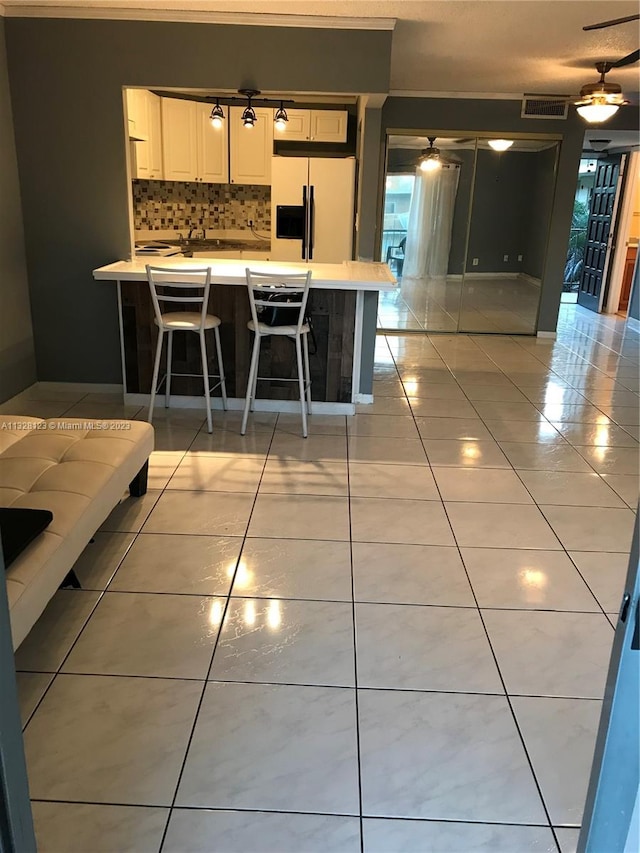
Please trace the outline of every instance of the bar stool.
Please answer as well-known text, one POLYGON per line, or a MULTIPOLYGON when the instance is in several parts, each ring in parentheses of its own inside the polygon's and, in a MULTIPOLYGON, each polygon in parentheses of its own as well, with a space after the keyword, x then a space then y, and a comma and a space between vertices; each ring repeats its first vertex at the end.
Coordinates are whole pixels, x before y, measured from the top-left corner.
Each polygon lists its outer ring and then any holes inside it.
POLYGON ((209 267, 200 269, 193 268, 181 269, 146 266, 155 315, 155 322, 159 330, 154 365, 148 421, 152 422, 155 398, 160 386, 165 381, 165 408, 170 406, 171 376, 200 376, 200 374, 172 373, 172 358, 173 336, 175 331, 195 332, 199 335, 207 419, 208 433, 212 433, 212 422, 210 396, 212 391, 220 386, 224 410, 228 407, 219 331, 221 320, 217 316, 207 313, 211 280, 211 271, 209 267), (219 374, 209 374, 205 335, 207 329, 213 329, 214 333, 219 374), (163 342, 164 332, 168 332, 167 371, 159 384, 158 380, 163 342), (168 303, 179 310, 162 312, 161 303, 168 303), (210 378, 219 378, 218 382, 212 387, 209 382, 210 378), (180 310, 186 307, 197 310, 180 310))
POLYGON ((306 273, 285 275, 252 271, 247 268, 246 275, 252 320, 248 322, 248 329, 254 333, 254 340, 241 429, 242 436, 246 433, 249 410, 253 411, 258 379, 272 379, 258 376, 260 345, 262 338, 268 336, 285 336, 295 341, 297 368, 297 377, 293 379, 278 379, 273 381, 298 382, 302 419, 302 436, 307 438, 307 414, 311 414, 311 384, 309 367, 308 336, 310 329, 305 316, 311 280, 311 270, 306 273))

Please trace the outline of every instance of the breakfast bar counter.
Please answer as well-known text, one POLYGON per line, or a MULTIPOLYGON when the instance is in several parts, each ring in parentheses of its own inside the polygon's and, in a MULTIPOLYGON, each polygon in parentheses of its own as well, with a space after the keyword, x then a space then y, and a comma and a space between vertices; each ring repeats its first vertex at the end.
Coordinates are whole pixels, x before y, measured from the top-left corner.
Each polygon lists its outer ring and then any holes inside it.
MULTIPOLYGON (((250 312, 246 281, 246 261, 211 258, 186 258, 177 256, 157 259, 141 258, 113 263, 95 270, 92 274, 96 280, 115 283, 117 287, 125 402, 145 404, 149 398, 157 331, 146 274, 146 264, 179 270, 210 267, 212 284, 208 311, 221 318, 220 332, 230 408, 239 408, 243 405, 249 368, 252 335, 247 328, 250 312)), ((369 397, 361 392, 361 374, 363 339, 372 342, 371 330, 364 327, 365 302, 367 295, 395 289, 397 284, 387 265, 382 263, 350 261, 339 264, 327 264, 260 261, 250 266, 263 272, 287 274, 312 271, 309 308, 315 341, 311 343, 312 396, 318 412, 353 413, 356 402, 365 402, 369 397)), ((265 338, 258 374, 276 379, 295 377, 295 350, 288 338, 265 338)), ((297 390, 293 383, 259 382, 256 409, 288 412, 297 408, 297 390)), ((201 370, 197 335, 183 334, 175 337, 173 360, 175 372, 198 374, 201 370)), ((202 380, 195 377, 176 377, 172 382, 172 406, 203 405, 202 380)), ((214 408, 221 408, 220 397, 213 399, 214 408)))

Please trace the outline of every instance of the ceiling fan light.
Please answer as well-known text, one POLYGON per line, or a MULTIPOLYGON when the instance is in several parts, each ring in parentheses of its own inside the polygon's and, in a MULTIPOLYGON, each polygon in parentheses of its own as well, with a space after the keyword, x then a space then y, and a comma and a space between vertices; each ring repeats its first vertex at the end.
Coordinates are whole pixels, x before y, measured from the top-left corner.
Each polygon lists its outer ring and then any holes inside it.
POLYGON ((420 169, 425 172, 434 171, 441 168, 442 164, 438 155, 427 157, 420 162, 420 169))
POLYGON ((487 141, 489 145, 494 151, 503 152, 507 150, 514 144, 514 140, 502 139, 491 139, 487 141))
POLYGON ((577 113, 589 123, 600 123, 608 120, 616 113, 619 108, 618 104, 605 103, 595 101, 588 104, 577 105, 577 113))
POLYGON ((216 99, 216 103, 213 108, 210 115, 210 120, 213 127, 217 129, 221 128, 223 126, 224 118, 224 112, 222 108, 219 103, 219 99, 216 99))

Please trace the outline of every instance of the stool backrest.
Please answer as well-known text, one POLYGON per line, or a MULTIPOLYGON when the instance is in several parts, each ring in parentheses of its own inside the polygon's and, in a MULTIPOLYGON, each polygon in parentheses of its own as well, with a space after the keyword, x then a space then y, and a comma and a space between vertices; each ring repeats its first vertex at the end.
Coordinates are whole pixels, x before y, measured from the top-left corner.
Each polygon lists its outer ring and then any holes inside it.
MULTIPOLYGON (((252 319, 256 329, 261 321, 260 316, 264 311, 286 310, 287 314, 293 314, 297 309, 297 317, 293 316, 294 322, 288 322, 283 325, 295 326, 298 335, 305 322, 306 309, 311 281, 311 271, 304 273, 289 274, 267 273, 251 270, 247 267, 246 274, 252 319)), ((277 322, 269 325, 278 325, 277 322)))
POLYGON ((162 318, 163 314, 186 307, 191 311, 200 312, 200 327, 204 328, 205 319, 207 311, 211 281, 211 271, 209 267, 203 268, 184 268, 158 267, 146 265, 147 275, 155 314, 158 325, 162 326, 162 318))

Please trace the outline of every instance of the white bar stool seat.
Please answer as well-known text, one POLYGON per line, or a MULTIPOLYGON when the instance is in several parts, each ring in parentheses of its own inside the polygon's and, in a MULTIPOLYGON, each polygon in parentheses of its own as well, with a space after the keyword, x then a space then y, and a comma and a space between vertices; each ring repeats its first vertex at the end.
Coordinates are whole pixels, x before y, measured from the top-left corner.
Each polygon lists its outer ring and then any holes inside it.
POLYGON ((306 320, 306 311, 312 272, 286 275, 253 271, 247 268, 246 274, 252 320, 246 326, 254 334, 254 338, 241 431, 242 436, 246 433, 249 410, 253 411, 258 379, 286 382, 298 382, 300 400, 303 438, 308 436, 307 415, 311 413, 311 383, 309 365, 308 340, 310 327, 306 320), (296 349, 297 375, 295 379, 257 376, 261 339, 268 336, 285 336, 294 340, 296 349), (260 318, 265 312, 274 310, 297 315, 297 322, 280 325, 261 322, 260 318))
POLYGON ((199 336, 208 432, 212 433, 211 392, 220 386, 224 410, 228 407, 219 330, 221 323, 220 317, 207 313, 211 281, 211 268, 173 269, 147 265, 146 269, 151 292, 155 315, 154 321, 159 330, 154 364, 148 422, 152 422, 156 393, 165 381, 165 408, 170 407, 171 376, 197 376, 201 374, 178 373, 172 372, 173 333, 177 331, 196 332, 199 336), (205 331, 214 329, 218 374, 209 374, 205 331), (167 370, 159 384, 158 382, 163 342, 165 331, 168 337, 167 360, 167 370), (161 304, 199 307, 198 311, 162 311, 161 304), (213 386, 209 385, 211 377, 220 380, 213 386))

